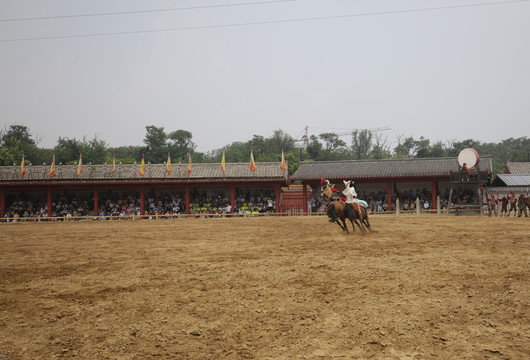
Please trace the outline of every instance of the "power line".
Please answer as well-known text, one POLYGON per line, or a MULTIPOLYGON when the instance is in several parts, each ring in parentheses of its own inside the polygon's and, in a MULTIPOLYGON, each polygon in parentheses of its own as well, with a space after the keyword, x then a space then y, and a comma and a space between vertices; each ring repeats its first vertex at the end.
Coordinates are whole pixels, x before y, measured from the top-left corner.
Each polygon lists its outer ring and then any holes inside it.
POLYGON ((459 5, 436 7, 388 11, 364 13, 340 15, 304 18, 294 19, 261 21, 242 23, 223 24, 191 27, 171 28, 116 32, 88 34, 72 35, 65 35, 41 37, 6 39, 0 40, 0 43, 9 42, 43 40, 91 37, 125 35, 164 32, 169 32, 193 30, 220 28, 236 27, 258 25, 313 21, 339 19, 357 17, 373 16, 399 14, 421 12, 445 10, 476 7, 500 5, 515 3, 529 2, 530 0, 510 0, 506 1, 500 1, 494 2, 459 5))
POLYGON ((190 10, 214 8, 230 7, 239 6, 258 5, 275 3, 292 2, 299 0, 270 0, 268 1, 262 1, 246 3, 225 4, 217 5, 196 6, 192 7, 172 8, 159 9, 141 10, 132 11, 112 12, 101 13, 83 14, 65 15, 59 16, 37 17, 22 18, 6 19, 0 19, 0 22, 30 21, 35 20, 42 20, 61 19, 85 17, 105 16, 122 15, 145 13, 167 12, 174 11, 190 10))

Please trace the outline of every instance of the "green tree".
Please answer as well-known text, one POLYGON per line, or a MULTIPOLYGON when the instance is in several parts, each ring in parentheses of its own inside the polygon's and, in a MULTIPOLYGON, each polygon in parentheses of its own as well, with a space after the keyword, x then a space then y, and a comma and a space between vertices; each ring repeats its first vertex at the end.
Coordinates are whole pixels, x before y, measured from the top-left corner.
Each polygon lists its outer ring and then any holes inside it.
POLYGON ((331 153, 335 151, 338 151, 345 148, 346 144, 343 140, 339 139, 339 136, 335 133, 321 133, 323 134, 319 134, 320 139, 324 141, 326 147, 326 151, 327 151, 331 153))
POLYGON ((282 150, 285 153, 292 151, 294 148, 295 141, 291 136, 279 129, 274 131, 272 136, 266 139, 267 147, 267 151, 271 154, 281 154, 282 150))
POLYGON ((31 134, 28 127, 21 125, 11 125, 0 131, 0 165, 11 165, 14 163, 20 164, 23 153, 25 158, 26 162, 36 163, 40 160, 39 153, 37 146, 37 142, 31 134))
POLYGON ((183 162, 188 160, 188 154, 194 153, 196 146, 192 139, 192 133, 185 130, 180 129, 170 133, 167 137, 169 141, 167 148, 171 154, 171 158, 179 161, 183 162))
POLYGON ((146 162, 157 163, 162 163, 167 160, 168 148, 167 143, 168 137, 164 130, 164 127, 158 127, 151 125, 146 127, 146 133, 143 141, 146 146, 143 151, 145 156, 146 162))
POLYGON ((69 164, 73 164, 78 162, 81 154, 84 164, 103 164, 107 159, 107 151, 106 142, 98 138, 96 134, 92 139, 88 139, 85 137, 81 140, 65 138, 59 137, 57 144, 54 149, 55 159, 57 163, 69 164))
POLYGON ((111 165, 113 156, 115 157, 116 164, 120 163, 128 164, 132 164, 140 158, 142 154, 144 147, 140 146, 123 146, 119 147, 109 148, 107 151, 106 162, 111 165))
POLYGON ((399 135, 397 138, 398 145, 394 148, 394 153, 395 157, 400 158, 408 158, 414 156, 416 143, 413 137, 412 136, 408 137, 405 138, 403 135, 399 135))
MULTIPOLYGON (((80 154, 82 154, 82 146, 81 142, 76 139, 72 139, 59 137, 57 144, 54 149, 55 151, 55 159, 57 163, 72 164, 78 161, 80 154)), ((88 162, 86 158, 84 162, 88 162)))
POLYGON ((372 143, 373 137, 373 133, 369 130, 366 129, 362 130, 357 130, 357 129, 352 132, 352 142, 351 151, 352 155, 355 160, 367 159, 370 158, 373 145, 372 143))
POLYGON ((323 150, 323 145, 318 139, 315 135, 311 135, 309 139, 306 151, 309 156, 310 159, 317 161, 321 160, 321 154, 323 150))
POLYGON ((106 161, 107 157, 107 145, 105 141, 100 139, 95 135, 92 139, 88 139, 84 138, 81 144, 81 149, 83 156, 83 162, 97 164, 102 164, 106 161))
POLYGON ((374 134, 373 146, 372 147, 371 154, 371 158, 374 159, 387 159, 391 157, 391 152, 390 148, 388 144, 388 139, 387 137, 382 135, 383 134, 374 134))
POLYGON ((430 157, 430 149, 431 151, 430 144, 430 140, 425 138, 421 135, 420 139, 415 141, 414 144, 415 153, 414 157, 419 158, 425 158, 430 157))

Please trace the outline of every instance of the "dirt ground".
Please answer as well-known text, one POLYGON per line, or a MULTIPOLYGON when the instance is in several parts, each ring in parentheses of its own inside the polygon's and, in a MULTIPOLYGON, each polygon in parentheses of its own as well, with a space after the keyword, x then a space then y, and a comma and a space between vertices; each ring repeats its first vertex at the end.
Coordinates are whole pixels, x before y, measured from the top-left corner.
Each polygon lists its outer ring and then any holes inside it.
POLYGON ((530 358, 530 219, 439 216, 372 216, 373 232, 344 234, 324 217, 153 220, 137 221, 0 224, 0 360, 69 358, 88 359, 525 359, 530 358))

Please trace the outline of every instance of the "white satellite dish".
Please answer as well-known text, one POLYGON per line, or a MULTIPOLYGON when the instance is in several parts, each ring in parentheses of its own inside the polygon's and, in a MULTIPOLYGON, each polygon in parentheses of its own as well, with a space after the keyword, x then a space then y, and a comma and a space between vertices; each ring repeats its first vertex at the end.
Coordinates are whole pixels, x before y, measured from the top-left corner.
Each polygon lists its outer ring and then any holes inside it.
POLYGON ((458 162, 460 166, 464 166, 464 162, 469 169, 470 169, 478 165, 478 164, 480 160, 479 154, 474 149, 470 148, 465 148, 459 153, 458 158, 458 162))

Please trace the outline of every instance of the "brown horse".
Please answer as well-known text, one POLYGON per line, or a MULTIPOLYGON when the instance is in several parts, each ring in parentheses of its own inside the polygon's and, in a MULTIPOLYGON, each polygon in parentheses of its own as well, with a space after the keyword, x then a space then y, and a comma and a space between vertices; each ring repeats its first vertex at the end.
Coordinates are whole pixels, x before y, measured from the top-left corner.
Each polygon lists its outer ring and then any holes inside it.
POLYGON ((362 227, 357 218, 352 208, 348 206, 342 201, 334 200, 329 203, 327 210, 327 214, 330 222, 337 223, 341 228, 341 229, 349 234, 348 228, 345 219, 349 219, 355 232, 355 223, 362 231, 362 227))
POLYGON ((367 229, 371 231, 371 227, 368 219, 368 215, 365 208, 362 206, 356 201, 355 201, 351 204, 350 204, 352 208, 355 215, 362 225, 364 225, 367 229))
POLYGON ((522 193, 519 197, 518 202, 518 217, 521 217, 524 212, 525 217, 528 217, 528 212, 527 208, 530 208, 530 197, 525 197, 522 193))

